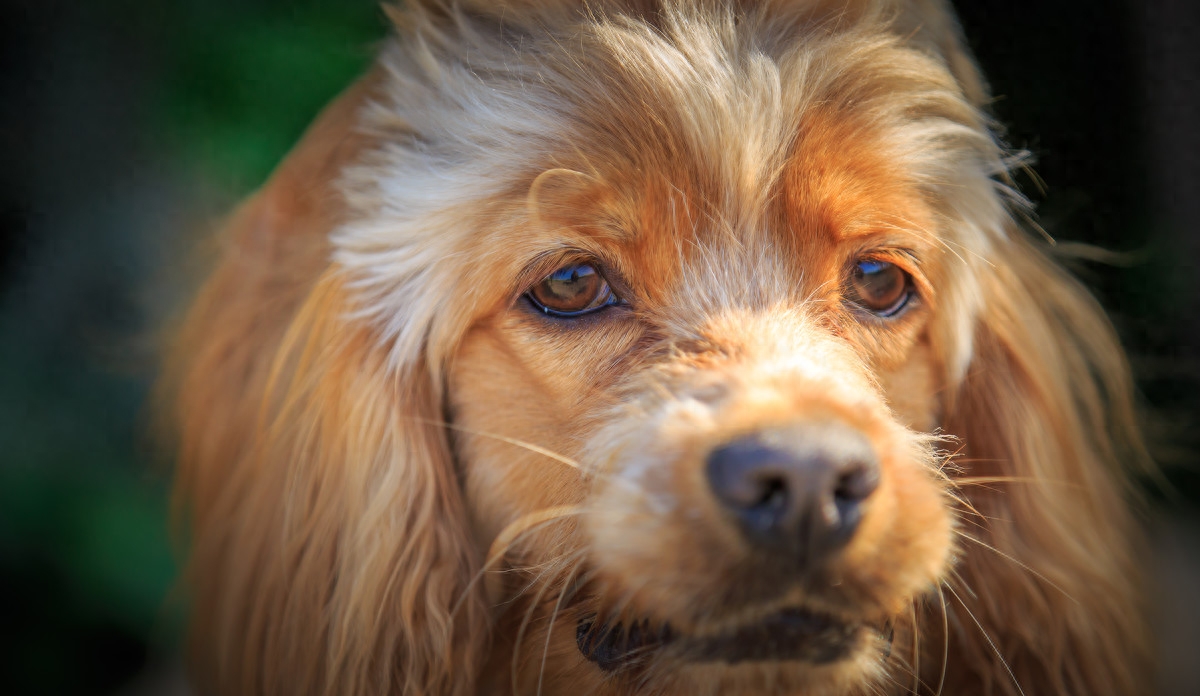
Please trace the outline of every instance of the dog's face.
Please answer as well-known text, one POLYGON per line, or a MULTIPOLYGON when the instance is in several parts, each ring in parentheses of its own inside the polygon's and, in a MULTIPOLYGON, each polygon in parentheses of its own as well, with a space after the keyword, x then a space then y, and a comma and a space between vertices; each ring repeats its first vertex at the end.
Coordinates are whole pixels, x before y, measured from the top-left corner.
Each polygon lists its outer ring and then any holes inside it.
POLYGON ((471 264, 486 264, 487 274, 469 273, 478 310, 449 359, 448 406, 455 451, 478 544, 518 571, 492 581, 494 599, 515 603, 504 618, 522 638, 512 649, 539 679, 624 678, 697 692, 700 686, 761 688, 771 683, 794 688, 870 682, 891 645, 892 624, 937 586, 949 564, 952 520, 932 439, 948 371, 936 329, 942 293, 954 296, 949 238, 923 174, 893 143, 909 127, 937 128, 945 113, 910 114, 923 94, 954 84, 940 66, 880 34, 877 56, 859 60, 863 71, 808 93, 812 62, 845 60, 846 42, 796 42, 766 70, 727 45, 685 58, 686 43, 719 39, 721 17, 702 18, 709 26, 668 28, 664 39, 636 28, 586 44, 578 60, 599 65, 632 43, 646 54, 645 64, 627 56, 600 88, 624 115, 574 113, 576 154, 558 151, 518 193, 515 220, 474 236, 471 264), (668 71, 689 62, 730 71, 726 80, 672 84, 668 71), (933 71, 933 79, 905 87, 877 63, 908 60, 933 71))
POLYGON ((526 570, 500 592, 525 591, 510 621, 533 623, 518 650, 535 659, 550 651, 549 674, 578 680, 592 660, 597 671, 674 684, 689 694, 709 686, 856 683, 872 676, 890 643, 890 621, 911 611, 913 602, 934 588, 948 566, 951 519, 929 433, 937 422, 942 369, 930 342, 941 251, 920 233, 933 225, 922 198, 882 156, 869 127, 852 134, 844 124, 797 139, 782 176, 745 200, 731 183, 678 171, 618 172, 584 180, 553 170, 537 182, 545 189, 569 181, 575 203, 525 242, 486 253, 496 268, 521 270, 496 279, 492 309, 474 322, 450 363, 449 398, 457 455, 480 548, 507 543, 507 566, 526 570), (857 195, 841 184, 849 179, 862 187, 857 195))
POLYGON ((1138 694, 1149 652, 1138 602, 1130 514, 1122 494, 1128 463, 1141 455, 1121 352, 1091 298, 1025 240, 1012 217, 1006 158, 979 109, 986 96, 943 0, 625 0, 412 1, 373 72, 326 113, 267 186, 230 223, 230 252, 202 291, 181 333, 173 364, 180 443, 179 493, 192 529, 193 638, 205 683, 214 693, 526 694, 995 693, 1138 694))

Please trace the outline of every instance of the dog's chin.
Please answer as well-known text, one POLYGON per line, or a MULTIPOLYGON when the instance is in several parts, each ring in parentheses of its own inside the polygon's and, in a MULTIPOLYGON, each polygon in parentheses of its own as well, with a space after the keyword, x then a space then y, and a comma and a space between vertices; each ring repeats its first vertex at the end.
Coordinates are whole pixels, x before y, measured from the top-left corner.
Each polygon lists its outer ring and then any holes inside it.
POLYGON ((736 677, 740 674, 767 675, 773 681, 808 683, 821 680, 823 675, 857 669, 864 661, 877 663, 891 651, 891 625, 867 623, 798 607, 784 609, 754 621, 723 628, 718 632, 683 633, 666 623, 648 621, 602 622, 594 616, 586 616, 577 623, 576 639, 580 654, 607 673, 635 672, 648 669, 673 671, 683 678, 689 673, 704 674, 705 680, 721 676, 736 677))

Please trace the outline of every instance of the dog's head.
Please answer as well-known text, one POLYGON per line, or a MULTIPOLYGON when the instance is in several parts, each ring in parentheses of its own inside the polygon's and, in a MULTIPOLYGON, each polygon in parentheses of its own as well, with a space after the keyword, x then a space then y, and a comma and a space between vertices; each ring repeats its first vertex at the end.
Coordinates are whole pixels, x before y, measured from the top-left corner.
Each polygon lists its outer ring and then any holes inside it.
POLYGON ((413 3, 373 73, 336 104, 231 227, 231 253, 204 291, 180 340, 178 389, 183 438, 180 481, 194 532, 195 640, 216 690, 379 693, 746 692, 856 693, 897 683, 931 689, 947 679, 999 689, 1030 682, 1123 689, 1136 678, 1137 630, 1127 545, 1114 442, 1133 442, 1121 356, 1091 302, 1025 242, 1010 217, 1005 158, 978 109, 984 91, 941 2, 783 2, 413 3), (1097 678, 1079 665, 1119 650, 1134 655, 1097 678), (1025 612, 1016 631, 1003 626, 1008 611, 1025 612))

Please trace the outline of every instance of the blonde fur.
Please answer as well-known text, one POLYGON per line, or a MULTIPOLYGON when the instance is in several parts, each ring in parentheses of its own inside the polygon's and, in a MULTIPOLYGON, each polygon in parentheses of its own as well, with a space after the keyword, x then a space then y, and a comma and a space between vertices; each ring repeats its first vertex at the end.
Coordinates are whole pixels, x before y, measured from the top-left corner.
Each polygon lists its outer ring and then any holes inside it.
MULTIPOLYGON (((390 12, 397 28, 373 71, 330 107, 267 184, 229 222, 221 261, 195 301, 172 348, 164 385, 178 437, 177 506, 188 540, 194 674, 203 693, 398 694, 706 692, 1033 694, 1144 694, 1152 645, 1143 620, 1130 475, 1149 468, 1134 419, 1128 366, 1097 304, 1020 231, 1013 212, 1024 204, 1007 183, 1008 155, 988 130, 986 87, 963 47, 949 4, 938 0, 637 0, 462 2, 423 0, 390 12), (829 667, 688 667, 652 659, 639 679, 602 674, 575 651, 574 622, 588 612, 655 617, 699 632, 749 617, 708 601, 739 572, 730 557, 706 556, 708 528, 678 510, 707 510, 692 464, 715 441, 783 418, 838 417, 865 432, 885 456, 885 487, 841 568, 864 621, 887 620, 897 632, 890 658, 865 643, 850 659, 829 667), (520 294, 571 254, 584 252, 612 263, 641 300, 635 321, 614 321, 569 340, 519 312, 520 294), (921 306, 888 326, 860 322, 843 309, 834 278, 849 253, 886 247, 911 253, 921 306)), ((818 602, 793 592, 780 601, 818 602)))

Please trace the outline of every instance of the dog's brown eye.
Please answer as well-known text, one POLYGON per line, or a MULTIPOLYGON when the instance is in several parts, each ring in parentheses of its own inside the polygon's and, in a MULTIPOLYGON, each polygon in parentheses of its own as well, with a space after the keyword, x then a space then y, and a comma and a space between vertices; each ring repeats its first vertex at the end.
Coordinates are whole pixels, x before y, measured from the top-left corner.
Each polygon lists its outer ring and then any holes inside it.
POLYGON ((556 270, 530 289, 527 295, 534 306, 549 315, 564 317, 574 317, 589 313, 617 303, 617 299, 606 281, 596 268, 589 264, 582 263, 565 266, 556 270))
POLYGON ((852 273, 851 282, 855 302, 875 314, 885 317, 895 315, 907 304, 912 294, 911 280, 908 274, 895 265, 884 261, 872 260, 859 260, 852 273))

